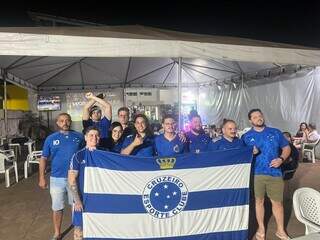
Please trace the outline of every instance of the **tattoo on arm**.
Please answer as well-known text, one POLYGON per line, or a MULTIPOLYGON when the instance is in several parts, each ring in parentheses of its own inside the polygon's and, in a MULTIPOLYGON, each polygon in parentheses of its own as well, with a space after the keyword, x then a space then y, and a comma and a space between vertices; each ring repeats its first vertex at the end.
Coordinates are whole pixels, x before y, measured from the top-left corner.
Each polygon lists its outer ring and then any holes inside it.
POLYGON ((81 202, 80 196, 79 193, 78 187, 76 183, 72 184, 69 184, 69 187, 70 189, 75 202, 81 202))

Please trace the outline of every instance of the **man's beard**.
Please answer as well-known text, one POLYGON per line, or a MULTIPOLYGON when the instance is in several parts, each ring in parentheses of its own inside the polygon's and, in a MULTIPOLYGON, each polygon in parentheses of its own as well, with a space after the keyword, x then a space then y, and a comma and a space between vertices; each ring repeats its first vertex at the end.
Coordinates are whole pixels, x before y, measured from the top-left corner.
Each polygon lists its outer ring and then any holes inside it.
POLYGON ((198 129, 192 128, 192 132, 193 131, 198 134, 202 133, 204 130, 202 128, 198 129))
POLYGON ((257 127, 264 127, 265 126, 265 122, 264 121, 260 124, 255 124, 252 126, 257 127))

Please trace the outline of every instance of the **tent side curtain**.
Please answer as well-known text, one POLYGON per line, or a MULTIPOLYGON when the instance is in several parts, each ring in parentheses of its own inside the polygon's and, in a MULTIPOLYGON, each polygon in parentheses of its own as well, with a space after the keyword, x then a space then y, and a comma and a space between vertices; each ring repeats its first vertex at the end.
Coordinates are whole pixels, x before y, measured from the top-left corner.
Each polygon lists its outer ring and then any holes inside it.
POLYGON ((297 74, 294 78, 288 79, 282 78, 267 84, 250 86, 244 84, 243 88, 235 89, 231 88, 219 90, 216 86, 209 88, 202 88, 198 91, 201 93, 199 97, 200 98, 199 113, 203 117, 203 121, 212 124, 221 124, 223 118, 234 119, 238 124, 241 129, 251 126, 249 125, 247 114, 250 109, 257 108, 261 109, 264 114, 267 125, 279 128, 283 131, 288 131, 295 135, 301 122, 314 123, 320 127, 320 109, 317 107, 320 100, 320 67, 307 72, 297 74))

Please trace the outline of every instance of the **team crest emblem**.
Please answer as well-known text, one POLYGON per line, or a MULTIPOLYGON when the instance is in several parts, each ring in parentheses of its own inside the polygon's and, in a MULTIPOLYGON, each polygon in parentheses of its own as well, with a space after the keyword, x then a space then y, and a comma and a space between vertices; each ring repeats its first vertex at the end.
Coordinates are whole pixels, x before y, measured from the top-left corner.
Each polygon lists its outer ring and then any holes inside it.
POLYGON ((179 145, 175 145, 173 149, 175 151, 173 152, 179 153, 180 149, 179 150, 179 145))
POLYGON ((176 158, 172 157, 167 157, 165 158, 160 158, 156 159, 157 164, 160 166, 160 169, 172 169, 174 166, 176 162, 176 158))
POLYGON ((179 178, 174 176, 167 175, 157 177, 148 182, 145 187, 143 192, 142 199, 143 204, 147 212, 154 217, 157 218, 163 219, 172 217, 180 213, 185 207, 187 203, 188 197, 188 191, 186 186, 184 182, 179 178))

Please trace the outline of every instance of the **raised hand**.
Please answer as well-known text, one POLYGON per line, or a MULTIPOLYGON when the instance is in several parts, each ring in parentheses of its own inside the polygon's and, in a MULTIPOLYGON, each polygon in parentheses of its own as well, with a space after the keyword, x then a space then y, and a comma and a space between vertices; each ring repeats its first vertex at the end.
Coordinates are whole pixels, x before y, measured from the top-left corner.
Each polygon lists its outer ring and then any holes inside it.
POLYGON ((94 96, 92 92, 89 92, 85 94, 85 97, 88 99, 92 99, 93 95, 94 96))

